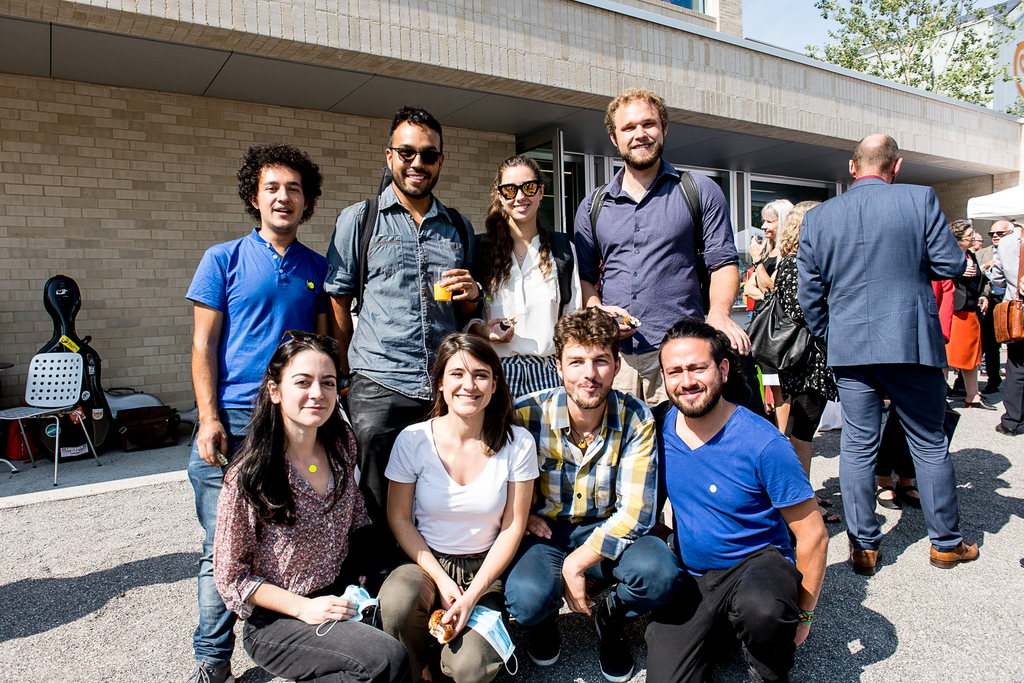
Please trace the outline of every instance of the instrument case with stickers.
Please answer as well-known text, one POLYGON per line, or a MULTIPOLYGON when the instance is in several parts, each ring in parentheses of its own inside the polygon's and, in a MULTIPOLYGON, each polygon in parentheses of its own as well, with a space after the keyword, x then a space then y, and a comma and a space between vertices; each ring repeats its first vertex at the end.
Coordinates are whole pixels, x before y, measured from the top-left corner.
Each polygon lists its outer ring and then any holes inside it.
MULTIPOLYGON (((80 398, 75 406, 83 409, 85 416, 84 423, 98 453, 108 446, 113 435, 112 418, 101 383, 102 362, 100 356, 89 344, 91 337, 79 338, 75 329, 75 321, 82 304, 80 289, 74 279, 64 275, 55 275, 44 284, 43 303, 53 322, 53 334, 49 342, 42 346, 37 353, 66 352, 82 355, 84 370, 80 398)), ((61 451, 60 458, 88 457, 87 447, 80 428, 73 426, 68 416, 62 416, 59 420, 61 451)), ((39 426, 35 436, 43 447, 43 451, 52 454, 54 448, 57 426, 53 422, 39 421, 39 426)))

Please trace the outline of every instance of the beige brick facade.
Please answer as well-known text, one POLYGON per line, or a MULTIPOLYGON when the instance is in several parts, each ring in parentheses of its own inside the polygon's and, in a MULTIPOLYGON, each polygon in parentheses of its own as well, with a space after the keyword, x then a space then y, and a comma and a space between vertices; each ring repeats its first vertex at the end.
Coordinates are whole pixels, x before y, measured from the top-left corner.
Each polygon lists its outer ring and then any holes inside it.
MULTIPOLYGON (((302 242, 324 254, 337 212, 371 194, 378 182, 390 121, 221 100, 0 74, 0 186, 6 199, 0 209, 0 350, 15 367, 5 373, 0 406, 16 405, 24 392, 23 378, 32 355, 51 337, 52 324, 42 305, 42 284, 58 272, 76 279, 85 300, 76 326, 80 336, 90 335, 103 361, 104 387, 129 386, 145 391, 180 409, 191 409, 193 396, 189 369, 193 308, 183 297, 204 250, 211 245, 245 235, 253 227, 237 195, 236 175, 244 149, 253 142, 283 140, 306 150, 320 166, 326 182, 313 218, 299 229, 302 242)), ((481 229, 489 198, 488 191, 498 162, 515 152, 513 136, 458 129, 445 129, 445 163, 437 195, 463 212, 481 229)))
POLYGON ((717 0, 718 8, 718 23, 717 30, 723 33, 739 37, 743 37, 743 29, 742 8, 743 0, 717 0))

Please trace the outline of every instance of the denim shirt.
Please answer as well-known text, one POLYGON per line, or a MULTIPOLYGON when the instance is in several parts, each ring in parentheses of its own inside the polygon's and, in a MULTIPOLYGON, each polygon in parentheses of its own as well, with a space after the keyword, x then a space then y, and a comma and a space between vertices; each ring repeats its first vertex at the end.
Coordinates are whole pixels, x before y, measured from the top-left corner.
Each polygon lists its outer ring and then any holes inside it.
MULTIPOLYGON (((433 300, 433 282, 437 272, 450 269, 468 269, 474 247, 472 226, 466 221, 470 254, 465 254, 452 215, 436 198, 418 228, 408 210, 400 203, 392 186, 388 186, 379 198, 379 214, 369 247, 367 279, 362 308, 349 349, 349 367, 384 387, 411 398, 429 400, 432 395, 429 371, 441 339, 458 328, 455 311, 458 302, 433 300)), ((358 251, 357 230, 366 209, 366 201, 346 208, 338 217, 327 256, 328 268, 323 290, 333 296, 358 296, 358 251)))

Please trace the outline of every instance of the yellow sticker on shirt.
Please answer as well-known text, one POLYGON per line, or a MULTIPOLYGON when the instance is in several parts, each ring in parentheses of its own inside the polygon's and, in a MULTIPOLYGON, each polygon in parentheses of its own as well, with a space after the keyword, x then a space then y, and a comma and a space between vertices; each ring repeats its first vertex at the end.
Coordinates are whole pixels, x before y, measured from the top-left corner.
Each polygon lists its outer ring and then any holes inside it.
POLYGON ((77 353, 81 348, 76 344, 66 335, 62 335, 58 341, 72 352, 77 353))

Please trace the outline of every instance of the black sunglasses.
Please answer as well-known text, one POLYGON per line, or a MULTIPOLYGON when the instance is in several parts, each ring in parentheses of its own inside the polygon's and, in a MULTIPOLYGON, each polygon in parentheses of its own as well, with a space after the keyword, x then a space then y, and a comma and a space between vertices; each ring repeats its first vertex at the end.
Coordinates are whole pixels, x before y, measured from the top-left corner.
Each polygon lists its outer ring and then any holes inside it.
POLYGON ((418 154, 424 164, 431 166, 436 164, 441 156, 441 152, 432 149, 424 150, 418 150, 408 147, 389 147, 389 149, 394 152, 405 162, 412 162, 418 154))
POLYGON ((519 185, 511 184, 505 184, 499 185, 497 189, 501 196, 508 200, 514 199, 519 191, 521 190, 526 197, 531 197, 536 195, 540 188, 540 183, 537 181, 528 181, 519 185))
POLYGON ((996 236, 1001 237, 1010 234, 1010 232, 1008 231, 990 231, 988 234, 989 236, 996 237, 996 236))

